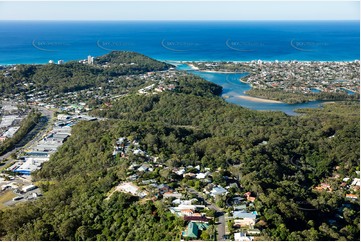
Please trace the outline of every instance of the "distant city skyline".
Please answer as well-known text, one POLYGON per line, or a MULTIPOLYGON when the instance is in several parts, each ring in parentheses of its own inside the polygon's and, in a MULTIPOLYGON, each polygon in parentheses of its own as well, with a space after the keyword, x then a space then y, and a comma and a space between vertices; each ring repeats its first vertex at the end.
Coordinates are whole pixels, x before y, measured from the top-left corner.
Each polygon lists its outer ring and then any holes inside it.
POLYGON ((248 1, 178 1, 103 1, 105 2, 91 1, 87 2, 81 1, 74 2, 68 1, 59 2, 55 1, 0 1, 0 20, 102 20, 106 21, 117 20, 360 20, 360 15, 359 11, 360 7, 359 1, 248 1))

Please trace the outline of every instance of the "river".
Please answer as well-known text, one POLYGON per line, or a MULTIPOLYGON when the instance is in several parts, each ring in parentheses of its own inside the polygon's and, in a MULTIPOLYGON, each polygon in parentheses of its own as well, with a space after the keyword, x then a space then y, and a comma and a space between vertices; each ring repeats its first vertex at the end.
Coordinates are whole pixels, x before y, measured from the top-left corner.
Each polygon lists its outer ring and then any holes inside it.
POLYGON ((323 101, 313 101, 305 103, 294 104, 290 104, 279 102, 274 102, 270 100, 258 99, 251 99, 249 95, 244 93, 252 88, 249 84, 241 82, 240 79, 243 76, 247 75, 247 73, 229 73, 209 72, 199 71, 191 69, 188 65, 184 64, 178 64, 176 69, 187 71, 203 78, 206 80, 219 85, 223 87, 222 97, 228 102, 236 104, 241 106, 247 108, 254 110, 273 111, 281 111, 287 114, 293 116, 299 114, 294 110, 302 108, 318 108, 322 106, 323 101))

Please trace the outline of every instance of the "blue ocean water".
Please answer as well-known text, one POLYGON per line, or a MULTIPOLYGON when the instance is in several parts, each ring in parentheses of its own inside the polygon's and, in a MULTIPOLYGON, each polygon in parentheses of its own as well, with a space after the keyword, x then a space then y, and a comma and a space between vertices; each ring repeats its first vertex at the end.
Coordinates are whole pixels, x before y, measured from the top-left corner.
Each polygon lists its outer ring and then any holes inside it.
POLYGON ((265 22, 261 21, 215 22, 156 22, 129 21, 115 22, 62 22, 52 21, 48 22, 40 21, 0 21, 0 64, 37 63, 46 63, 50 60, 64 60, 64 61, 85 59, 89 55, 96 56, 105 54, 112 50, 129 50, 139 52, 159 60, 182 61, 186 60, 199 61, 246 61, 259 59, 264 60, 280 60, 351 61, 360 59, 360 27, 358 21, 328 21, 308 22, 293 21, 289 22, 277 21, 265 22))

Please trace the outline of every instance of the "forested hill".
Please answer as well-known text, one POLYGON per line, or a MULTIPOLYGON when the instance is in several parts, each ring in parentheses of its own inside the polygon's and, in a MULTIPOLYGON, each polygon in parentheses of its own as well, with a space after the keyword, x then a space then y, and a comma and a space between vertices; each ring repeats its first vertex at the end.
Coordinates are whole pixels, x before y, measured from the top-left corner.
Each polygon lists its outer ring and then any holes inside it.
POLYGON ((94 59, 94 62, 96 65, 107 66, 108 72, 111 74, 116 74, 120 75, 129 74, 137 74, 152 71, 159 71, 169 69, 172 65, 162 62, 156 60, 141 54, 133 52, 121 51, 112 51, 112 52, 94 59))
MULTIPOLYGON (((92 114, 107 118, 101 121, 79 123, 73 127, 71 136, 33 177, 44 193, 42 198, 0 212, 0 239, 9 240, 180 240, 181 231, 185 229, 186 222, 168 212, 172 202, 157 197, 158 191, 143 182, 149 182, 166 185, 182 193, 187 200, 193 197, 186 191, 190 187, 202 192, 210 183, 178 175, 173 171, 178 169, 199 166, 203 173, 208 169, 210 182, 225 187, 232 181, 241 184, 226 196, 217 199, 217 204, 227 210, 226 201, 234 196, 240 196, 249 191, 255 196, 254 208, 259 214, 256 225, 262 232, 262 240, 359 240, 359 229, 360 217, 359 200, 348 200, 345 194, 354 193, 359 197, 359 192, 341 186, 343 178, 348 177, 350 184, 359 171, 360 137, 360 105, 356 102, 339 102, 326 105, 322 108, 301 110, 303 115, 290 117, 281 112, 257 112, 228 103, 218 96, 220 87, 198 78, 184 76, 177 79, 177 88, 159 93, 129 93, 96 110, 92 114), (141 198, 118 192, 111 193, 118 184, 131 179, 135 175, 134 183, 149 193, 147 197, 141 198), (146 155, 130 154, 125 157, 113 153, 116 142, 121 136, 131 141, 129 148, 144 151, 146 155), (326 182, 330 185, 331 191, 316 191, 314 187, 326 182), (148 172, 131 169, 135 164, 153 167, 148 172)), ((211 240, 209 236, 202 232, 202 239, 211 240)))
POLYGON ((80 63, 77 61, 72 61, 62 64, 30 65, 18 65, 4 75, 0 75, 0 92, 2 95, 13 94, 20 94, 24 95, 29 91, 33 91, 34 89, 38 92, 43 91, 50 92, 54 95, 72 91, 77 91, 93 87, 98 87, 103 83, 117 76, 145 73, 151 71, 159 71, 168 69, 173 66, 166 63, 157 61, 138 53, 132 52, 113 51, 103 56, 94 59, 94 64, 90 65, 86 63, 80 63))

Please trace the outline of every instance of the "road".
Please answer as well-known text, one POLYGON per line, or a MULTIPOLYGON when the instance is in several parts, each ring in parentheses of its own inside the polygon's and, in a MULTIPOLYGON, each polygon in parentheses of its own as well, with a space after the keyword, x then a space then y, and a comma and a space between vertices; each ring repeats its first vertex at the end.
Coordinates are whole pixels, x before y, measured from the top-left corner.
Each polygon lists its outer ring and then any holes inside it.
MULTIPOLYGON (((51 122, 49 122, 51 119, 53 115, 53 111, 40 107, 32 106, 32 108, 36 108, 42 113, 41 122, 39 122, 29 133, 31 134, 25 136, 19 143, 15 145, 15 148, 1 156, 0 157, 0 162, 1 162, 11 156, 11 155, 27 148, 34 144, 37 141, 47 132, 47 128, 43 127, 49 126, 51 122), (30 136, 31 140, 30 141, 23 144, 23 140, 26 140, 30 136), (31 132, 36 132, 36 134, 32 134, 31 132)), ((4 162, 3 166, 7 165, 10 161, 11 160, 8 160, 4 162)))
POLYGON ((224 240, 225 230, 225 218, 224 213, 221 208, 219 208, 216 204, 208 202, 204 196, 204 194, 195 190, 195 189, 187 187, 187 189, 190 193, 195 194, 199 197, 203 198, 206 202, 208 208, 216 211, 216 217, 218 218, 217 231, 218 232, 217 237, 217 241, 224 240))

